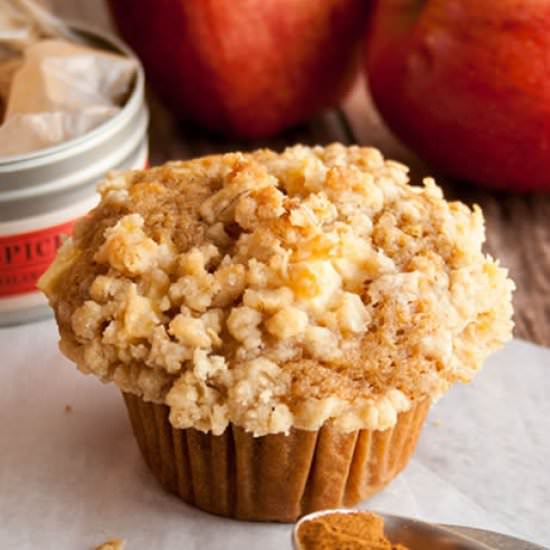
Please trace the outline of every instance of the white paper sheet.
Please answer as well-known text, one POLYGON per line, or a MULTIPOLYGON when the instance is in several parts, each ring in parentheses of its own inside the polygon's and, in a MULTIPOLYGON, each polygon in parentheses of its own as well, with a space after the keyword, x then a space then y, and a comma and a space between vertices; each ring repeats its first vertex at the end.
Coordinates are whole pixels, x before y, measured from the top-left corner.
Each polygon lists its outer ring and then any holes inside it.
MULTIPOLYGON (((55 325, 52 320, 0 331, 0 549, 89 549, 113 536, 127 539, 127 550, 149 549, 222 550, 240 549, 289 550, 291 526, 240 522, 215 517, 192 508, 163 492, 144 465, 132 435, 121 398, 113 386, 103 386, 93 378, 83 376, 58 353, 55 325)), ((550 546, 550 470, 547 462, 550 456, 550 351, 517 340, 493 357, 470 386, 455 386, 432 410, 415 457, 404 473, 383 492, 360 507, 422 518, 421 519, 487 528, 519 536, 550 546)))
POLYGON ((66 37, 77 38, 65 24, 30 0, 0 0, 0 157, 26 153, 58 144, 82 135, 114 116, 119 110, 135 76, 137 68, 135 60, 124 56, 88 47, 82 44, 69 42, 66 37))

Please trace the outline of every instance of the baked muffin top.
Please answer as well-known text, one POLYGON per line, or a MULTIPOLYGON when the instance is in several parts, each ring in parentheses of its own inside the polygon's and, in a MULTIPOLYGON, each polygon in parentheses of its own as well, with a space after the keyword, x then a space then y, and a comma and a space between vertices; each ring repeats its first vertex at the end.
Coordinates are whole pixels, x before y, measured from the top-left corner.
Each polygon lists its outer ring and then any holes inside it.
POLYGON ((408 185, 407 167, 384 158, 377 149, 334 145, 323 147, 294 146, 280 154, 267 150, 211 156, 140 171, 112 174, 100 185, 101 203, 77 227, 40 283, 57 315, 62 351, 85 372, 116 383, 122 390, 170 407, 170 422, 176 427, 223 433, 229 421, 258 435, 288 431, 292 427, 315 430, 328 420, 344 432, 362 428, 385 429, 395 424, 397 414, 423 399, 436 399, 455 381, 468 382, 489 353, 512 336, 511 282, 496 261, 481 252, 485 226, 480 208, 447 201, 431 178, 421 187, 408 185))

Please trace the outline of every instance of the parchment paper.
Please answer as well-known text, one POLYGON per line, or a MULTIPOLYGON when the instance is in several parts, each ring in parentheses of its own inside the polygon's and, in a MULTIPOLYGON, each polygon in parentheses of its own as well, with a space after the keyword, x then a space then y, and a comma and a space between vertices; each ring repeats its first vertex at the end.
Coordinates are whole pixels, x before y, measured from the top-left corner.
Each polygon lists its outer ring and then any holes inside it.
POLYGON ((68 41, 60 32, 66 32, 73 36, 61 21, 43 11, 40 19, 36 20, 23 7, 36 5, 28 0, 0 0, 0 157, 26 153, 58 144, 84 134, 116 114, 129 90, 136 71, 135 61, 129 58, 68 41))
MULTIPOLYGON (((127 550, 146 549, 175 550, 290 549, 291 526, 245 523, 215 517, 194 509, 165 494, 146 469, 135 444, 120 396, 113 386, 103 386, 93 378, 82 375, 57 352, 57 333, 52 320, 0 331, 0 545, 0 549, 89 549, 113 536, 127 539, 127 550)), ((457 386, 433 408, 412 463, 384 492, 361 507, 429 520, 491 529, 550 545, 550 473, 548 469, 550 421, 549 379, 550 351, 516 340, 493 358, 470 386, 457 386)))

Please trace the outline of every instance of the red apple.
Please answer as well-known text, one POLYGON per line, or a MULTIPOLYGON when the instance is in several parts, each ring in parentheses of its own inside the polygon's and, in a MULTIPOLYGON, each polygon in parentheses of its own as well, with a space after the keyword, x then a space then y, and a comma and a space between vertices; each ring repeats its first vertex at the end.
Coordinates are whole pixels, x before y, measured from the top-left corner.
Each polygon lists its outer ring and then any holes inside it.
POLYGON ((247 138, 266 137, 305 120, 324 108, 335 105, 349 86, 356 72, 359 51, 363 37, 370 0, 110 0, 110 7, 120 32, 142 60, 152 87, 176 115, 191 118, 214 130, 247 138))
POLYGON ((367 69, 370 88, 376 106, 394 133, 421 156, 452 176, 496 188, 510 190, 550 190, 550 0, 375 0, 367 41, 367 69))

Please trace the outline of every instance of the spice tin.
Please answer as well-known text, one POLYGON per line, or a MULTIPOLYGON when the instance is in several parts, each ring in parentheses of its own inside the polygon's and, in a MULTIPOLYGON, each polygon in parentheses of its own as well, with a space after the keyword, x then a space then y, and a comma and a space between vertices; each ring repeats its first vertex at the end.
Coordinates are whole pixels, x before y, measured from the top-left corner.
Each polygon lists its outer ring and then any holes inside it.
MULTIPOLYGON (((148 152, 147 137, 148 114, 144 100, 144 77, 142 67, 136 59, 138 68, 133 87, 122 109, 114 117, 82 136, 56 146, 22 155, 0 158, 0 326, 25 322, 50 315, 46 300, 36 288, 36 282, 52 261, 59 246, 70 233, 75 221, 90 210, 98 201, 96 183, 111 169, 143 168, 147 163, 148 152)), ((88 44, 134 57, 128 48, 116 39, 80 25, 70 25, 88 44)))

